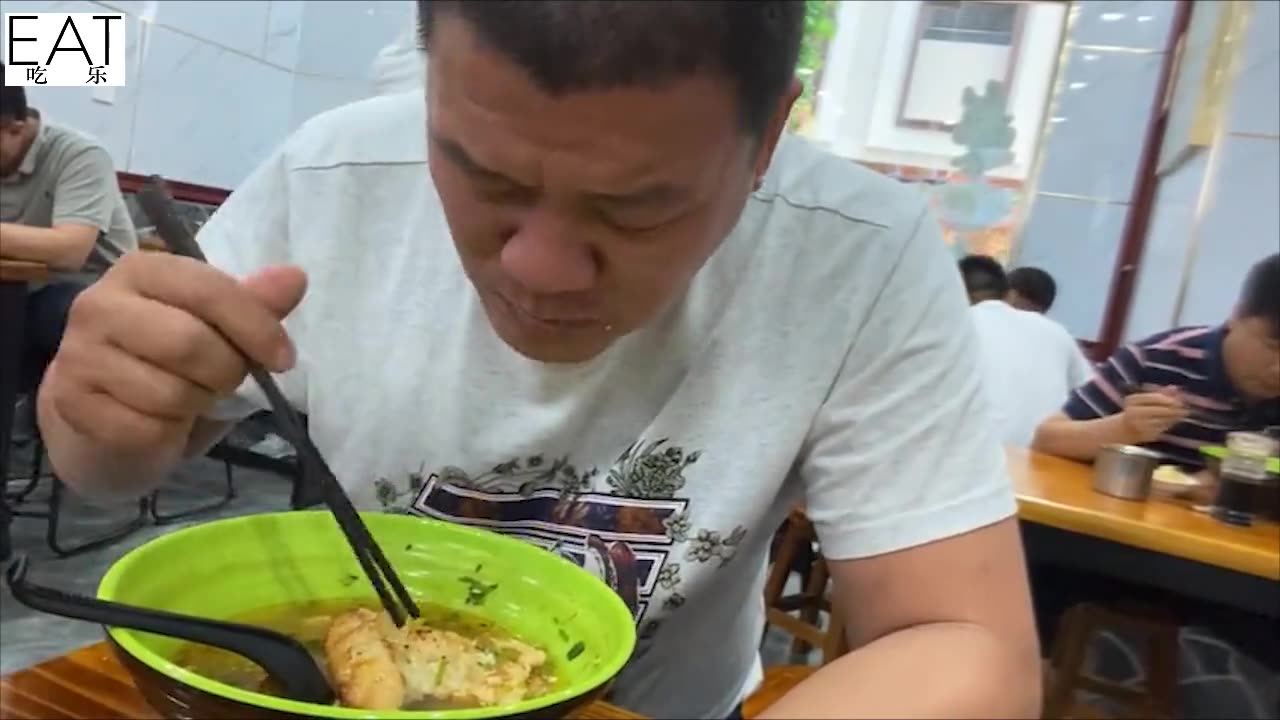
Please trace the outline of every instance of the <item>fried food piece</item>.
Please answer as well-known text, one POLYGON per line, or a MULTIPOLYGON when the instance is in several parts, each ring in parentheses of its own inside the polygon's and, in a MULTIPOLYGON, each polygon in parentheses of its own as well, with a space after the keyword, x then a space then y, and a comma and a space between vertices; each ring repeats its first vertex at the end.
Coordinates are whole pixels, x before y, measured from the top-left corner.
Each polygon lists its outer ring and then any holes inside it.
POLYGON ((394 627, 386 617, 367 609, 360 608, 335 617, 329 627, 324 643, 326 659, 334 689, 343 705, 369 710, 392 710, 401 708, 405 702, 405 683, 390 647, 386 641, 387 629, 384 625, 394 627))
POLYGON ((528 696, 532 672, 546 661, 544 653, 514 639, 483 636, 474 638, 451 631, 423 625, 407 626, 402 632, 403 642, 391 644, 404 677, 410 702, 430 698, 461 706, 490 706, 516 702, 528 696))
POLYGON ((365 709, 398 709, 428 700, 466 707, 489 706, 517 702, 529 695, 536 670, 546 662, 545 653, 516 639, 483 634, 473 637, 412 620, 402 628, 395 628, 386 615, 360 608, 335 617, 324 644, 336 692, 344 705, 365 709))

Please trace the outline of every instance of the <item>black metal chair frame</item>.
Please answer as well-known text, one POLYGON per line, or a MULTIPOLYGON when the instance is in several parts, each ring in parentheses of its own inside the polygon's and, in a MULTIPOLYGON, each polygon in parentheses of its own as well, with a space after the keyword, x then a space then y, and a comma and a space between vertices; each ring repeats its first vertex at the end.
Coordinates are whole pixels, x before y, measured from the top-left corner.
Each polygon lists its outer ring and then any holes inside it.
POLYGON ((138 514, 125 524, 99 537, 71 547, 64 546, 58 535, 63 505, 63 483, 53 472, 45 472, 43 443, 37 432, 34 438, 33 457, 30 475, 23 486, 15 491, 8 491, 8 483, 22 478, 5 478, 4 495, 10 506, 13 517, 46 519, 46 544, 58 557, 69 557, 100 548, 121 540, 146 525, 148 518, 156 525, 168 524, 221 509, 237 497, 233 472, 236 466, 268 471, 289 478, 292 484, 290 505, 292 509, 303 509, 318 504, 319 499, 307 492, 300 482, 300 472, 296 461, 268 457, 223 441, 214 446, 205 456, 224 463, 225 492, 213 501, 190 509, 167 513, 161 509, 160 498, 163 491, 158 489, 138 500, 138 514), (21 507, 45 478, 52 482, 47 508, 36 510, 21 507))
POLYGON ((63 502, 63 482, 52 473, 43 474, 43 444, 37 435, 33 452, 34 457, 29 478, 24 486, 16 493, 8 493, 7 488, 9 479, 6 475, 6 495, 12 516, 46 520, 45 544, 59 557, 70 557, 113 544, 145 526, 150 503, 147 498, 139 498, 138 503, 138 513, 126 523, 98 537, 70 547, 65 546, 59 538, 59 531, 63 502), (23 508, 24 503, 44 478, 51 480, 50 494, 45 509, 31 510, 23 508))
POLYGON ((98 537, 67 548, 58 537, 63 504, 63 483, 54 473, 44 473, 44 447, 38 433, 34 439, 33 458, 30 476, 25 485, 16 492, 5 492, 13 517, 46 519, 46 544, 58 557, 71 557, 115 543, 145 526, 149 517, 157 525, 167 524, 222 508, 236 497, 231 465, 224 461, 226 484, 224 494, 214 501, 191 509, 173 513, 163 513, 160 507, 161 490, 157 490, 138 500, 138 514, 125 524, 98 537), (21 506, 46 477, 52 482, 46 509, 26 510, 21 506))

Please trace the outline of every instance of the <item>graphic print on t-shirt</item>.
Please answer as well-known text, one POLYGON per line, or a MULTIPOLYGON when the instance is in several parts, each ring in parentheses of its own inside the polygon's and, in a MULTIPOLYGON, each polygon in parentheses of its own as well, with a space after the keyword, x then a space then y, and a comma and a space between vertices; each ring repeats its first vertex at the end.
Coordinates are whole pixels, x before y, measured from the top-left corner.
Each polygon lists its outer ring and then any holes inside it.
POLYGON ((693 530, 688 499, 677 495, 686 485, 685 470, 697 462, 701 454, 663 440, 637 442, 622 453, 600 483, 598 468, 581 470, 566 456, 548 462, 542 454, 508 460, 474 476, 457 466, 446 466, 424 478, 421 472, 410 474, 408 486, 402 491, 385 478, 377 482, 377 496, 384 509, 410 513, 486 529, 517 537, 556 553, 595 574, 611 586, 629 606, 639 626, 641 641, 651 638, 659 626, 658 616, 677 610, 686 600, 680 592, 682 562, 729 564, 747 531, 740 526, 725 534, 711 529, 693 530), (660 602, 660 612, 654 612, 654 602, 660 602))

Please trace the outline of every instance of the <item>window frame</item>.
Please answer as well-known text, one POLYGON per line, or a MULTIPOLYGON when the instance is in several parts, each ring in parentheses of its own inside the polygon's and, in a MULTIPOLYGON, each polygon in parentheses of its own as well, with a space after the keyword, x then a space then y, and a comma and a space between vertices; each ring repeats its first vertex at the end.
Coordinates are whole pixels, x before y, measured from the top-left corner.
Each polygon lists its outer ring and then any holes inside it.
MULTIPOLYGON (((956 124, 927 119, 906 117, 906 106, 914 78, 920 47, 927 29, 931 10, 930 4, 936 0, 921 0, 918 7, 913 38, 909 51, 906 71, 901 82, 895 120, 896 126, 900 128, 951 133, 956 124)), ((1003 81, 1007 99, 1012 97, 1013 82, 1016 78, 1018 60, 1021 50, 1027 14, 1026 4, 1021 2, 1016 3, 1000 2, 993 0, 961 0, 965 2, 977 2, 996 5, 1013 5, 1016 9, 1010 42, 1007 46, 1009 59, 1003 81)))

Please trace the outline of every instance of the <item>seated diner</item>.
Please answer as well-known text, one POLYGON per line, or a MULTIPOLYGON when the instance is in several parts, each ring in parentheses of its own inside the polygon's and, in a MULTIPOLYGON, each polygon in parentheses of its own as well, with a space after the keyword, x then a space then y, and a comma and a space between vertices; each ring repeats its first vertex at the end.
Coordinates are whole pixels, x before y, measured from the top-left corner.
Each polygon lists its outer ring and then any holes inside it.
MULTIPOLYGON (((1268 514, 1263 434, 1274 403, 1276 272, 1271 216, 1253 200, 1280 194, 1280 175, 1239 150, 1272 148, 1256 104, 1233 99, 1280 72, 1279 62, 1220 77, 1226 127, 1214 160, 1159 114, 1201 102, 1189 72, 1196 29, 1241 21, 1230 57, 1276 58, 1280 5, 1149 3, 961 0, 923 3, 366 0, 236 3, 119 3, 132 53, 125 87, 54 87, 9 68, 44 127, 95 132, 139 241, 137 252, 90 251, 102 278, 65 299, 66 332, 51 363, 17 359, 29 298, 67 270, 54 245, 0 244, 0 557, 0 717, 20 719, 279 717, 342 720, 913 718, 1130 718, 1270 720, 1280 664, 1280 513, 1268 514), (1145 435, 1120 434, 1100 453, 1053 454, 1032 446, 1047 419, 1128 428, 1126 399, 1145 435), (1215 188, 1193 228, 1177 225, 1188 176, 1215 188), (314 57, 317 40, 342 37, 341 78, 314 57), (15 361, 44 383, 16 403, 15 361), (5 410, 25 401, 40 414, 15 433, 5 410), (1200 469, 1191 445, 1230 435, 1200 469), (219 93, 192 94, 176 71, 219 93), (1131 60, 1152 73, 1111 72, 1131 60)), ((8 123, 2 161, 38 126, 8 123)))
POLYGON ((1094 379, 1073 391, 1060 412, 1045 420, 1036 431, 1034 449, 1079 460, 1092 460, 1103 447, 1113 444, 1139 445, 1151 448, 1184 467, 1196 469, 1205 467, 1202 446, 1223 444, 1229 431, 1260 431, 1280 427, 1280 253, 1257 262, 1246 277, 1235 310, 1223 325, 1175 328, 1123 347, 1099 366, 1094 379))

